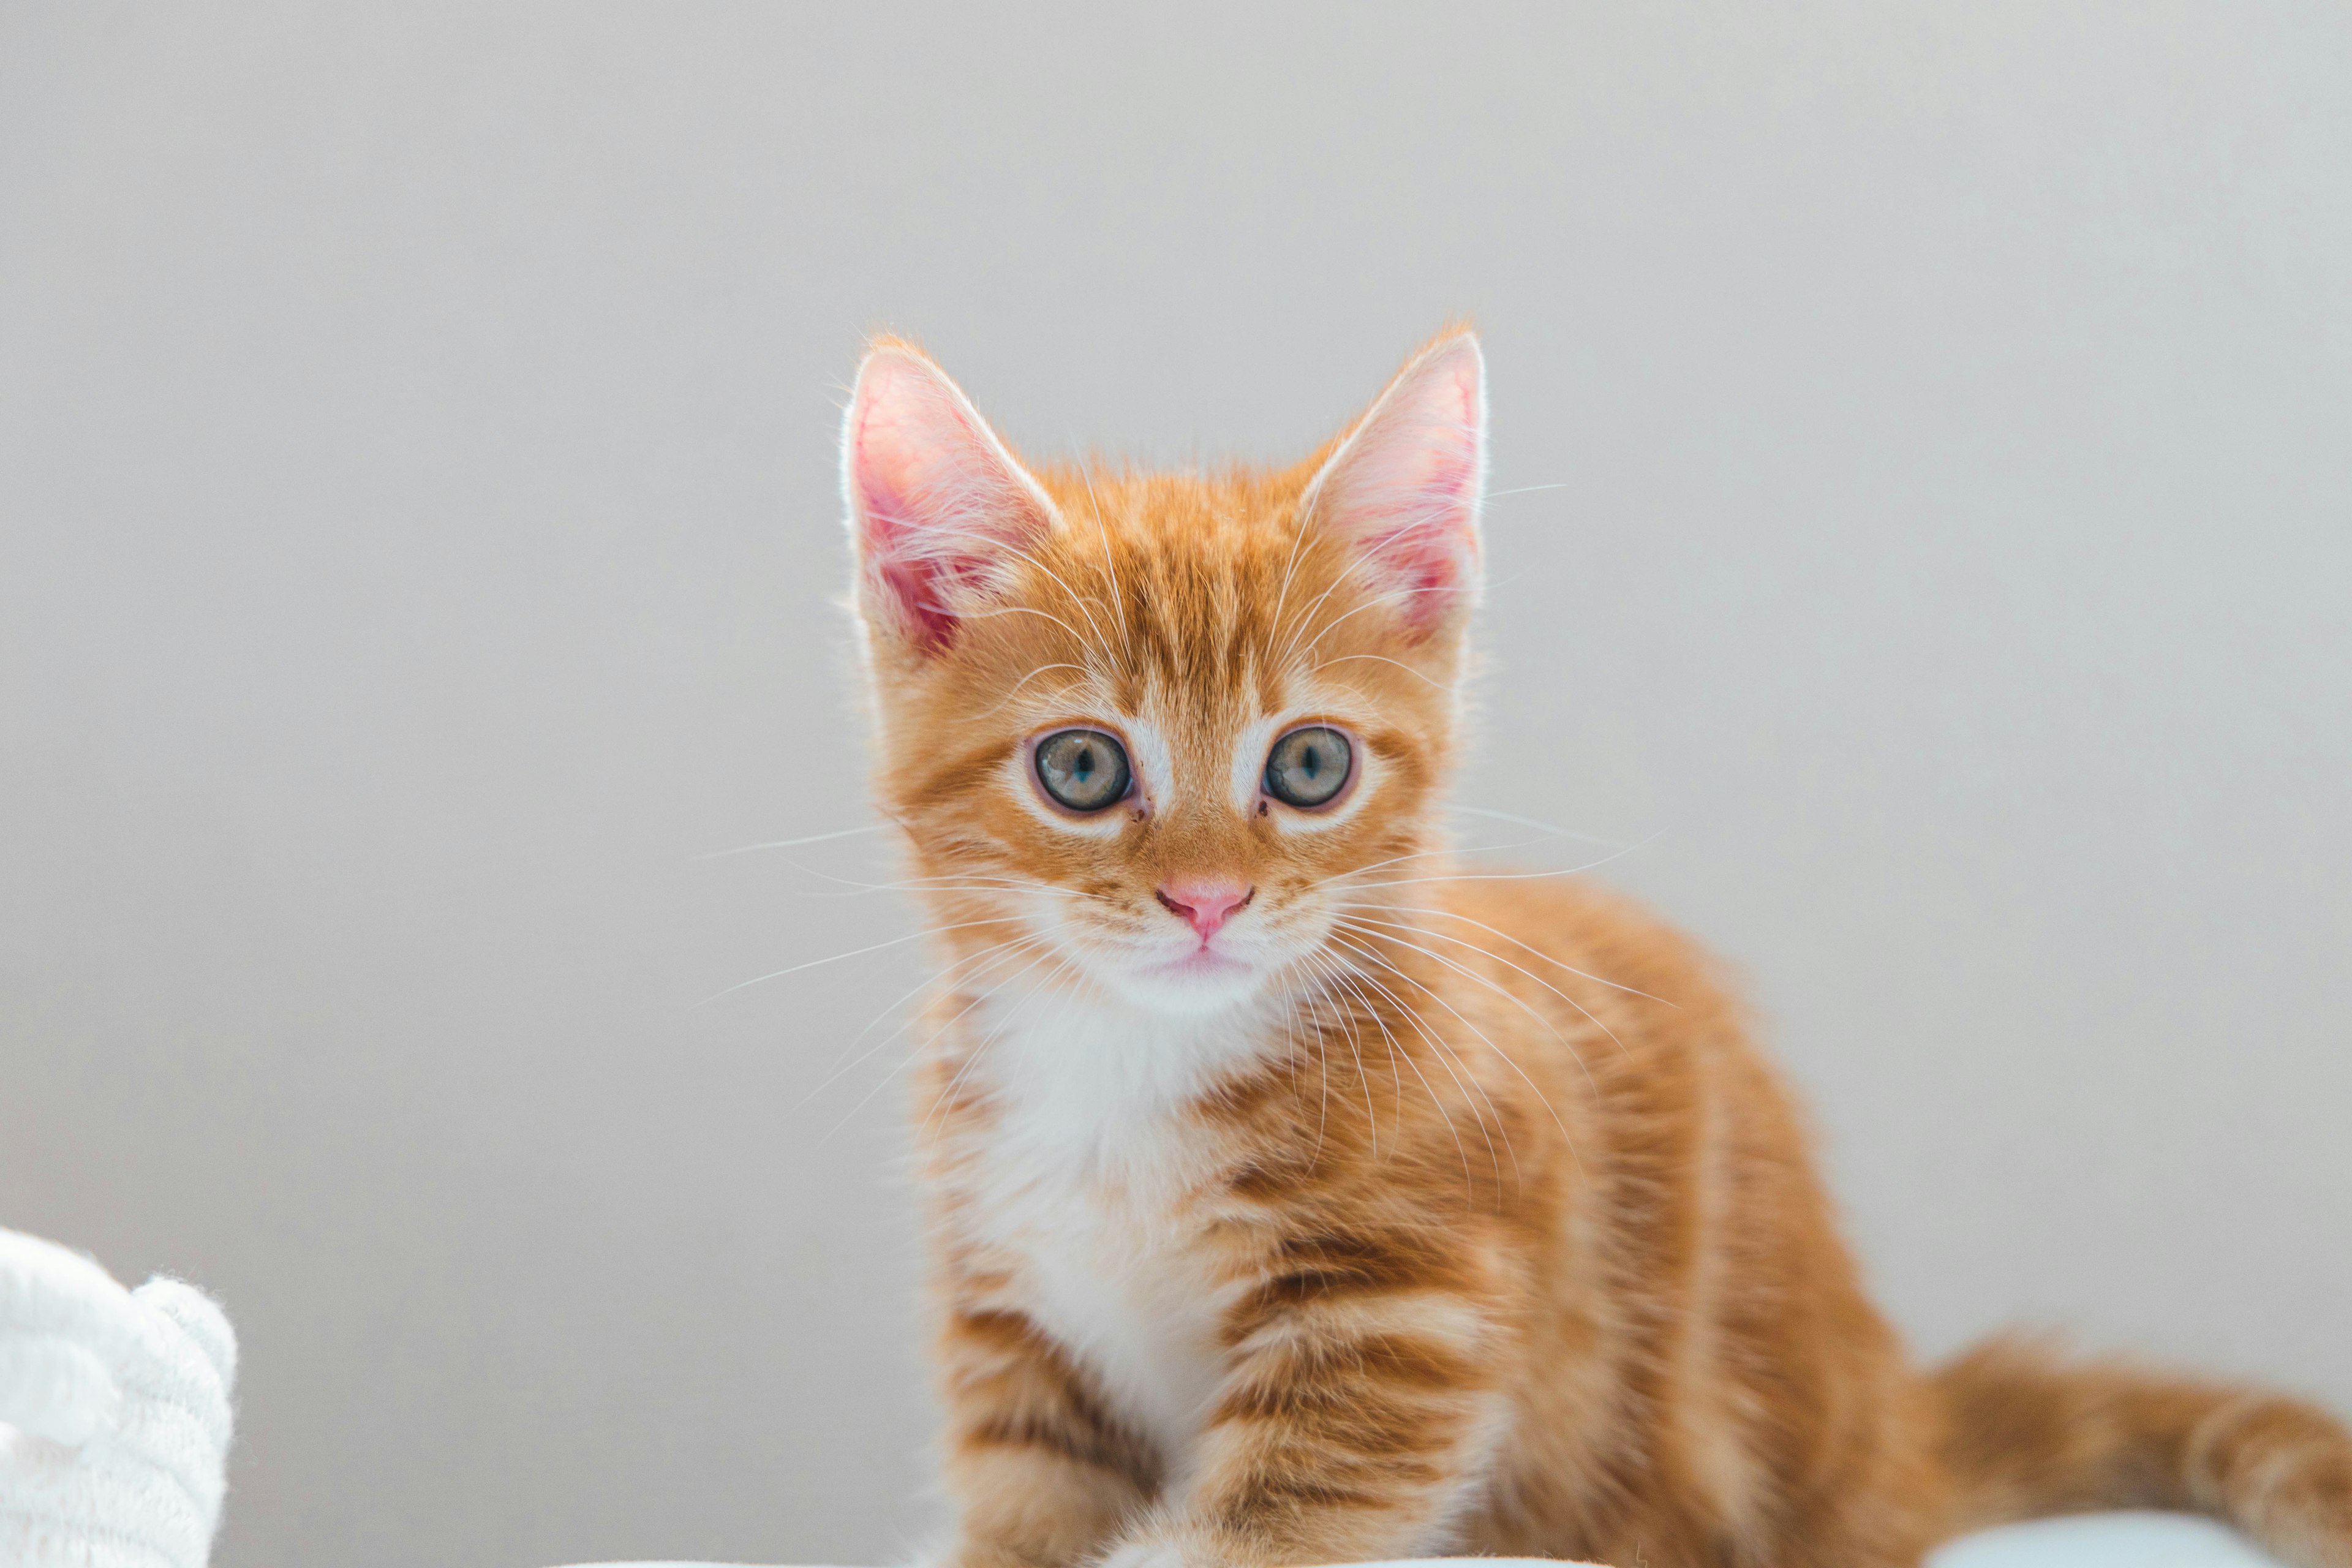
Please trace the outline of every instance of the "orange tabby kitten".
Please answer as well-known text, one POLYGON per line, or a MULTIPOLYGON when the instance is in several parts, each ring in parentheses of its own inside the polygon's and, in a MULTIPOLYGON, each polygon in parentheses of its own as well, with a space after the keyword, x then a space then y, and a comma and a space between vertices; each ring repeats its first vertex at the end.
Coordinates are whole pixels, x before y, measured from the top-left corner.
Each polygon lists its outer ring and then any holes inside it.
POLYGON ((2352 1436, 2311 1406, 2240 1388, 2056 1363, 2011 1342, 1921 1375, 1862 1292, 1788 1096, 1703 953, 1638 910, 1588 887, 1455 871, 1442 825, 1479 572, 1485 416, 1480 350, 1465 331, 1425 348, 1339 440, 1287 471, 1110 475, 1021 463, 928 357, 893 339, 872 346, 845 418, 844 472, 887 812, 903 827, 946 965, 922 1032, 919 1117, 959 1568, 1315 1563, 1452 1552, 1591 1558, 1620 1564, 1898 1565, 1969 1525, 2106 1504, 2190 1508, 2231 1519, 2300 1568, 2352 1568, 2352 1436))

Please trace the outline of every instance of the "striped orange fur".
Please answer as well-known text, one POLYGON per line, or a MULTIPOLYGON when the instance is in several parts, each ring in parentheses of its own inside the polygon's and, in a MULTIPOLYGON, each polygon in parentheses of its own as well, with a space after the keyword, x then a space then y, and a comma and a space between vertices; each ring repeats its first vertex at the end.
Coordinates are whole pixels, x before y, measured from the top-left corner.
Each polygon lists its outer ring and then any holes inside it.
POLYGON ((1289 470, 1160 473, 1022 464, 930 360, 894 339, 872 346, 847 415, 843 457, 883 805, 903 833, 942 967, 919 1034, 918 1124, 958 1568, 1310 1563, 1465 1551, 1679 1565, 1907 1565, 1957 1528, 2039 1512, 2136 1503, 2206 1510, 2242 1524, 2298 1568, 2352 1568, 2352 1438, 2327 1415, 2286 1399, 1994 1345, 1932 1375, 1916 1370, 1860 1287, 1790 1098, 1706 956, 1638 909, 1570 879, 1472 872, 1449 857, 1444 820, 1478 578, 1484 374, 1475 339, 1455 331, 1428 345, 1343 437, 1289 470))

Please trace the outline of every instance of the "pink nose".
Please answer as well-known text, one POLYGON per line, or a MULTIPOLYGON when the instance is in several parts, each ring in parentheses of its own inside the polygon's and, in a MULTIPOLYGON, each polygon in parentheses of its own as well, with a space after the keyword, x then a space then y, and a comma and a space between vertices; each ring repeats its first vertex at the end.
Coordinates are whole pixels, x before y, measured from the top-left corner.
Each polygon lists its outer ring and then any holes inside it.
POLYGON ((1245 905, 1254 895, 1255 888, 1229 879, 1175 879, 1160 888, 1156 897, 1166 907, 1190 923, 1204 942, 1213 935, 1234 911, 1245 905))

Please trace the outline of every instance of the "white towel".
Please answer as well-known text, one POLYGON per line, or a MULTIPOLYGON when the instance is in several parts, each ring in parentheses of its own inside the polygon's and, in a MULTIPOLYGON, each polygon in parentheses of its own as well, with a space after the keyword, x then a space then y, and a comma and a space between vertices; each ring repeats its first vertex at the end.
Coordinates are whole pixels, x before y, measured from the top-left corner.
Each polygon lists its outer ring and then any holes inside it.
POLYGON ((231 1426, 236 1343, 217 1304, 190 1285, 161 1277, 130 1292, 89 1259, 33 1237, 0 1229, 0 1563, 11 1568, 205 1568, 219 1515, 231 1426))

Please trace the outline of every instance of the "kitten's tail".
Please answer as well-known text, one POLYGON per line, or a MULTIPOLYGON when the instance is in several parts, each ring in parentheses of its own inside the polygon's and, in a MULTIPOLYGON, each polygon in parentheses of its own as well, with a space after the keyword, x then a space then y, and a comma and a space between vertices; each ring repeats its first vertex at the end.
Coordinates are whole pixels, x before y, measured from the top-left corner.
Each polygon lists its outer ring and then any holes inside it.
POLYGON ((2352 1568, 2352 1432, 2311 1405, 2265 1392, 2158 1374, 2116 1362, 2068 1364, 2032 1339, 2007 1336, 1980 1346, 1937 1371, 1933 1379, 1945 1416, 1941 1458, 1958 1492, 1957 1529, 2102 1508, 2156 1508, 2203 1512, 2233 1523, 2294 1568, 2352 1568))

